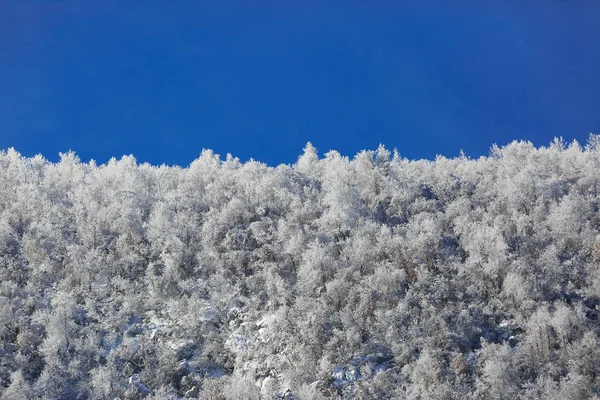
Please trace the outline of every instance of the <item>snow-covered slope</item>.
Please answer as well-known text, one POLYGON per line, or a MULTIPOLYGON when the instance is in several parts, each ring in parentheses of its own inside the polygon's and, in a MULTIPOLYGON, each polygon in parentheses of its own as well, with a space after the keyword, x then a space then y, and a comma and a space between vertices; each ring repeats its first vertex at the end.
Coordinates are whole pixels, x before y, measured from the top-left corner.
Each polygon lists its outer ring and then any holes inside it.
POLYGON ((309 144, 296 164, 272 168, 254 161, 244 163, 206 151, 187 168, 138 164, 132 156, 104 164, 82 163, 73 153, 63 154, 59 163, 49 163, 40 156, 26 159, 12 149, 0 154, 0 399, 317 399, 321 398, 426 399, 586 399, 600 396, 600 361, 598 306, 600 302, 600 139, 592 134, 586 148, 556 140, 548 147, 536 148, 526 141, 493 148, 489 157, 409 161, 384 149, 363 152, 351 160, 333 151, 320 158, 309 144))

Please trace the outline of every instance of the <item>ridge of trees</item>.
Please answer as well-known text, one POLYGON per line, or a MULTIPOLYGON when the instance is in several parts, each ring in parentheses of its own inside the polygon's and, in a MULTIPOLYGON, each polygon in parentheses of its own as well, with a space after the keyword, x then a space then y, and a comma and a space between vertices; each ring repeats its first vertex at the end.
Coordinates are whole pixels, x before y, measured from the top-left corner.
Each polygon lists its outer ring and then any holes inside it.
POLYGON ((537 148, 529 142, 515 141, 503 147, 493 146, 488 156, 470 160, 467 156, 410 161, 384 148, 361 152, 351 159, 331 150, 321 158, 310 142, 295 164, 270 167, 253 160, 243 163, 229 155, 224 160, 208 149, 186 168, 140 164, 130 155, 101 164, 81 162, 74 152, 62 153, 57 164, 38 156, 26 158, 13 149, 0 152, 0 399, 256 399, 395 398, 418 399, 587 399, 600 397, 600 196, 600 136, 590 135, 587 145, 555 139, 549 146, 537 148))

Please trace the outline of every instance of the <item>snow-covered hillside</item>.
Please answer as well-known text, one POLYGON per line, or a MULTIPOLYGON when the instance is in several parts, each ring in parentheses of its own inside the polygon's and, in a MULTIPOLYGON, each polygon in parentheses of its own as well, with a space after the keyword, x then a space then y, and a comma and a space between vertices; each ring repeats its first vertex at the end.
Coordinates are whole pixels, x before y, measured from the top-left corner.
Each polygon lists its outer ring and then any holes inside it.
POLYGON ((310 143, 295 164, 273 168, 254 161, 243 163, 205 151, 187 168, 139 164, 130 156, 101 165, 80 162, 74 153, 63 154, 57 164, 40 157, 25 158, 12 149, 0 153, 0 399, 8 399, 371 399, 588 399, 600 396, 600 195, 600 137, 592 135, 585 147, 556 140, 548 147, 538 148, 523 141, 492 149, 489 157, 409 161, 381 147, 349 159, 332 150, 320 158, 310 143))

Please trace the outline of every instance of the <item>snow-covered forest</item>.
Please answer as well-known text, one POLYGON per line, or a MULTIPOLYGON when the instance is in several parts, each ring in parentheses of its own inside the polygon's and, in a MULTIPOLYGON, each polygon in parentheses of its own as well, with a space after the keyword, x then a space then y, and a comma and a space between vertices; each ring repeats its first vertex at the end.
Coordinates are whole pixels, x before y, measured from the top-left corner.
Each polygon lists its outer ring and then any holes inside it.
POLYGON ((600 136, 591 135, 585 146, 556 139, 547 147, 537 148, 527 141, 492 148, 488 157, 409 161, 383 147, 347 158, 332 150, 321 157, 309 143, 295 164, 273 167, 254 161, 243 163, 228 155, 224 160, 207 149, 186 168, 140 164, 131 156, 101 164, 81 162, 74 153, 64 153, 56 164, 39 157, 27 158, 12 149, 0 153, 0 399, 402 399, 588 399, 600 396, 600 136))

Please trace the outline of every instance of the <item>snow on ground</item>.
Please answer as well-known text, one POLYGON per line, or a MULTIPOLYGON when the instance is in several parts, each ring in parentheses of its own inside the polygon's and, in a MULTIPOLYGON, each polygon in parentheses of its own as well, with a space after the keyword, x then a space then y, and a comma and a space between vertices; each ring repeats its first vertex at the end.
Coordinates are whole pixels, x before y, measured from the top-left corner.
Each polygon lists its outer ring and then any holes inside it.
POLYGON ((388 351, 371 354, 363 357, 357 358, 345 365, 338 365, 333 368, 331 375, 333 381, 333 385, 340 390, 350 388, 356 384, 359 380, 371 380, 377 375, 389 369, 393 361, 393 357, 388 351))

